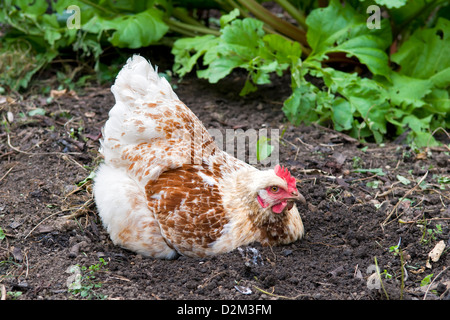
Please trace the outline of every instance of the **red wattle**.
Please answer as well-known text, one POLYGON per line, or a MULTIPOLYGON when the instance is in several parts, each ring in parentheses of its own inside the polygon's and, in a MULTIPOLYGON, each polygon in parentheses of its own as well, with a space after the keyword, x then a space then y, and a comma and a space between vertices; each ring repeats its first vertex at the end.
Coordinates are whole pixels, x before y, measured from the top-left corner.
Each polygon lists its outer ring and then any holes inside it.
POLYGON ((283 201, 273 206, 272 207, 272 211, 276 213, 281 213, 283 211, 287 204, 287 201, 283 201))

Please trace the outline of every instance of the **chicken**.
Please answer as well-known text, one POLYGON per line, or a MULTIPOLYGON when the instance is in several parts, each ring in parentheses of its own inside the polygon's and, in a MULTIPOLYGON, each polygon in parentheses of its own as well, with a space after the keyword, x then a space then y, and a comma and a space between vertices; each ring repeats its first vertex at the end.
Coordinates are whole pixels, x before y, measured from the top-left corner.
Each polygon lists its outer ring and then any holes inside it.
POLYGON ((195 257, 201 257, 223 253, 254 242, 259 242, 263 245, 288 244, 303 237, 304 229, 295 201, 306 202, 296 187, 296 180, 286 168, 276 165, 274 169, 259 170, 219 149, 211 136, 195 114, 180 101, 165 78, 159 76, 148 61, 140 56, 136 55, 130 58, 119 73, 111 90, 114 95, 116 102, 103 129, 100 151, 105 160, 98 168, 94 182, 94 195, 100 218, 114 244, 148 257, 172 259, 180 255, 195 257))

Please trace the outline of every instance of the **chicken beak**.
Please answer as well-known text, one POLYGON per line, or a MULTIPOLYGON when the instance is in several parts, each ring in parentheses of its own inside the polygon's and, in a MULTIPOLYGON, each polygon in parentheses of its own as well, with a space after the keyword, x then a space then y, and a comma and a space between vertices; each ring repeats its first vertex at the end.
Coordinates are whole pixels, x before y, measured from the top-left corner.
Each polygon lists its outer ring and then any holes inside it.
POLYGON ((291 199, 297 200, 301 202, 301 203, 305 205, 306 204, 306 200, 302 194, 297 191, 294 191, 291 193, 292 195, 291 199))

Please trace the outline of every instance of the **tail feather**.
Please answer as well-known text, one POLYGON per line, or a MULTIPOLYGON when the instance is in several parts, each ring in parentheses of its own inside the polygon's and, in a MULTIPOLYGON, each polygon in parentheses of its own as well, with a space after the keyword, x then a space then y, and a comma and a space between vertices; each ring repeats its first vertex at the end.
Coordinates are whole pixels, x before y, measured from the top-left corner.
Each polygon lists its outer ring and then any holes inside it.
POLYGON ((135 54, 133 57, 129 58, 126 64, 119 73, 114 84, 111 89, 117 102, 122 102, 128 104, 132 104, 143 100, 147 102, 151 101, 155 101, 159 99, 178 99, 167 80, 163 77, 159 77, 158 73, 145 58, 135 54))
POLYGON ((126 64, 119 73, 111 90, 114 95, 116 102, 114 106, 109 113, 109 118, 103 129, 103 137, 100 151, 103 155, 106 162, 119 166, 129 165, 129 161, 124 161, 123 156, 124 148, 131 150, 135 146, 143 142, 148 142, 158 137, 162 134, 155 129, 158 124, 152 119, 143 115, 144 111, 146 113, 158 112, 157 108, 150 109, 145 107, 146 104, 156 103, 157 104, 165 104, 164 101, 173 100, 178 100, 178 98, 165 78, 159 76, 157 72, 146 59, 138 55, 135 55, 128 60, 126 64))

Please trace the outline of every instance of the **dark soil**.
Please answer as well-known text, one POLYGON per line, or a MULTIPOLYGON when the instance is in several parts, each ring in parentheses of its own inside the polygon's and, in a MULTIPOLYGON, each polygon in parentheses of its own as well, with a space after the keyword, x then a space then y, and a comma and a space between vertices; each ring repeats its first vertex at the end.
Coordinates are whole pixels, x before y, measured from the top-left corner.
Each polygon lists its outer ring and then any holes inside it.
MULTIPOLYGON (((0 287, 3 299, 46 299, 221 299, 237 300, 244 299, 372 300, 387 299, 449 299, 450 277, 449 233, 450 205, 450 184, 439 177, 450 176, 449 150, 445 146, 418 152, 406 145, 389 143, 383 146, 361 144, 348 136, 324 127, 310 126, 293 127, 287 123, 281 110, 282 102, 289 94, 289 78, 280 78, 247 97, 238 97, 245 79, 245 74, 236 73, 215 86, 190 76, 179 82, 172 80, 180 99, 186 103, 208 128, 258 129, 263 128, 286 129, 280 143, 280 159, 302 183, 297 184, 308 205, 299 209, 307 232, 304 239, 289 245, 276 247, 263 247, 257 243, 225 254, 204 259, 182 258, 170 261, 146 258, 113 245, 99 220, 92 198, 91 180, 78 186, 94 170, 101 160, 98 151, 100 131, 114 102, 109 86, 86 88, 76 95, 62 94, 47 102, 48 94, 27 93, 0 104, 0 227, 6 236, 0 242, 0 287), (86 296, 68 289, 69 267, 74 265, 89 267, 99 265, 91 284, 100 284, 98 288, 90 288, 87 279, 82 282, 86 296), (441 239, 447 247, 438 261, 427 267, 428 254, 441 239), (378 290, 369 279, 376 261, 380 269, 383 286, 378 290), (36 108, 45 108, 45 115, 28 116, 28 112, 36 108), (386 175, 379 176, 372 172, 361 172, 357 169, 381 169, 386 175), (404 185, 398 180, 398 174, 412 182, 404 185), (261 257, 256 258, 249 248, 256 248, 261 257), (421 187, 416 187, 417 182, 427 174, 421 187), (428 285, 421 286, 421 282, 430 275, 428 285), (400 242, 400 253, 392 250, 400 242), (107 263, 100 268, 100 258, 107 263), (402 279, 402 260, 405 266, 402 279), (413 201, 399 201, 404 197, 413 201)), ((156 61, 161 72, 170 68, 167 61, 156 61)))

